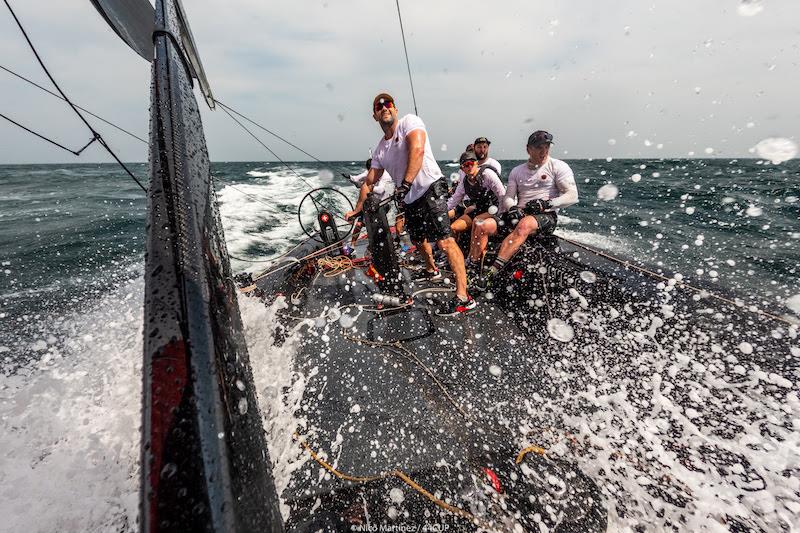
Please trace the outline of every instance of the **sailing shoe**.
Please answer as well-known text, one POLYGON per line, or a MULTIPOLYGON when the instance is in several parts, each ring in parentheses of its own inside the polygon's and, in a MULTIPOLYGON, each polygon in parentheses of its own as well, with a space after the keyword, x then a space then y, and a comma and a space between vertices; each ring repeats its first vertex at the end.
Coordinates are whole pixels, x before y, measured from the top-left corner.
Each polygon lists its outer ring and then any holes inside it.
POLYGON ((474 284, 480 276, 480 271, 481 269, 479 264, 470 263, 466 268, 466 276, 469 284, 474 284))
POLYGON ((439 316, 454 316, 462 313, 466 313, 472 311, 477 307, 477 303, 471 296, 467 296, 467 301, 462 301, 457 296, 445 302, 437 309, 436 314, 439 316))
POLYGON ((411 281, 419 281, 436 282, 441 281, 443 277, 439 268, 434 271, 429 271, 424 268, 422 268, 411 275, 411 281))

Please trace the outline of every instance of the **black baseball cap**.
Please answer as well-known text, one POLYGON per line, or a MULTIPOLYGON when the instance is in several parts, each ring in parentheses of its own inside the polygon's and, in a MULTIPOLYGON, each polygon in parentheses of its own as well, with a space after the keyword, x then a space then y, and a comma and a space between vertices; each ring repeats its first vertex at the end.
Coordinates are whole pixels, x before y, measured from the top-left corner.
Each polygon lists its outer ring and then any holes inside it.
POLYGON ((544 144, 553 144, 553 135, 547 132, 542 130, 538 130, 530 135, 527 142, 527 146, 540 146, 544 144))
POLYGON ((485 143, 488 145, 492 144, 491 143, 486 137, 480 137, 476 138, 473 144, 485 143))
POLYGON ((476 155, 473 151, 464 151, 466 152, 462 153, 459 159, 459 164, 463 164, 465 162, 470 160, 477 161, 478 159, 476 155))

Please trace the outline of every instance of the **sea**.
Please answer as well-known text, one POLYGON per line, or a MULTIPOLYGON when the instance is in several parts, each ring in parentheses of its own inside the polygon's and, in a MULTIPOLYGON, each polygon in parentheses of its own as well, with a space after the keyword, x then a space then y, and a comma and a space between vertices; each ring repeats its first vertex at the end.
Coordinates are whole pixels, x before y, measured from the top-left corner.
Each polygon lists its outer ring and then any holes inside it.
MULTIPOLYGON (((144 251, 147 201, 144 193, 116 164, 58 165, 0 165, 0 517, 0 531, 130 531, 137 530, 144 251)), ((679 274, 684 282, 796 322, 800 316, 800 159, 776 163, 757 159, 606 159, 567 160, 576 175, 580 202, 560 212, 558 235, 667 277, 679 274)), ((689 531, 787 531, 800 528, 800 376, 794 363, 792 373, 771 380, 780 393, 764 395, 765 381, 756 377, 736 392, 747 400, 738 417, 767 420, 777 428, 767 435, 751 431, 745 444, 730 436, 737 450, 753 449, 745 469, 757 471, 760 481, 741 482, 734 476, 721 476, 706 484, 711 469, 678 469, 670 474, 691 489, 694 500, 684 522, 689 531), (734 526, 720 518, 719 507, 748 517, 734 526)), ((331 202, 345 209, 358 192, 343 175, 361 172, 363 161, 317 163, 233 162, 211 164, 233 272, 260 272, 274 258, 305 238, 299 206, 311 188, 325 187, 331 202)), ((636 483, 648 484, 634 476, 605 486, 612 531, 673 531, 676 513, 668 511, 674 500, 657 498, 636 483), (618 512, 619 507, 638 509, 636 513, 618 512)), ((273 325, 263 306, 249 299, 240 303, 256 379, 274 381, 256 385, 281 391, 281 379, 292 380, 291 356, 270 343, 273 325), (264 370, 277 365, 287 372, 264 370)), ((791 353, 776 356, 800 359, 795 325, 791 353)), ((281 412, 270 405, 276 397, 261 398, 262 413, 281 412)), ((458 170, 456 162, 440 161, 446 178, 458 170)), ((633 408, 624 411, 634 425, 646 416, 633 408)), ((149 166, 132 162, 130 169, 144 179, 149 166)), ((504 178, 520 161, 502 161, 504 178)), ((271 449, 275 462, 290 459, 271 449)), ((623 432, 615 446, 626 447, 623 432)))

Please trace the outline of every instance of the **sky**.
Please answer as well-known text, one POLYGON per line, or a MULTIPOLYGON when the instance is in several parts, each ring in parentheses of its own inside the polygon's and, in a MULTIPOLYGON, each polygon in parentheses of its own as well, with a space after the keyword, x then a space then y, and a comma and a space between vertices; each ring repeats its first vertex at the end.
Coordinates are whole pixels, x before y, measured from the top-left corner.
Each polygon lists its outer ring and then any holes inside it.
MULTIPOLYGON (((402 0, 401 7, 419 113, 426 124, 436 158, 454 160, 475 136, 490 138, 492 156, 499 159, 524 159, 527 135, 542 128, 556 136, 553 156, 567 158, 753 157, 752 148, 764 138, 779 137, 800 141, 799 71, 800 61, 800 3, 796 0, 664 0, 594 2, 586 0, 508 1, 439 0, 432 2, 402 0)), ((395 2, 391 0, 196 0, 183 2, 215 96, 323 160, 364 160, 382 133, 372 117, 371 103, 375 94, 386 90, 395 97, 400 114, 414 113, 395 2)), ((51 72, 74 102, 145 138, 149 127, 150 65, 128 48, 104 22, 88 0, 10 0, 51 72)), ((62 102, 0 70, 0 112, 71 147, 81 147, 90 139, 87 130, 62 102)), ((111 161, 100 147, 91 147, 78 159, 0 120, 0 164, 111 161)), ((268 161, 274 159, 219 110, 210 110, 200 101, 211 161, 268 161)), ((47 86, 46 79, 4 5, 0 11, 0 64, 47 86)), ((124 161, 147 161, 147 145, 92 120, 124 161)), ((308 158, 266 134, 260 138, 283 159, 297 162, 308 158)))

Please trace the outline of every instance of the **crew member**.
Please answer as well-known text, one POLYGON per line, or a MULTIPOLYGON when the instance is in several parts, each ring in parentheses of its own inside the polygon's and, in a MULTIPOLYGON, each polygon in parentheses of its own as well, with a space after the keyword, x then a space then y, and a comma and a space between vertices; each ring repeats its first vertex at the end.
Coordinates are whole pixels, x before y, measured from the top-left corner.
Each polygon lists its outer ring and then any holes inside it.
POLYGON ((381 93, 373 99, 373 117, 384 133, 373 152, 372 162, 355 210, 347 214, 348 218, 360 211, 367 195, 386 170, 392 175, 396 186, 395 197, 399 204, 405 205, 406 229, 425 260, 426 268, 421 271, 419 278, 432 281, 442 277, 434 261, 430 241, 435 241, 440 249, 445 252, 456 282, 456 296, 436 312, 441 315, 455 315, 476 308, 476 303, 467 293, 467 283, 463 254, 450 234, 449 219, 447 215, 447 184, 433 154, 424 124, 419 117, 409 114, 398 119, 398 112, 391 94, 381 93))
POLYGON ((457 236, 471 228, 473 221, 478 217, 487 214, 491 206, 498 207, 501 199, 505 197, 506 190, 494 168, 489 165, 479 165, 476 153, 468 150, 460 156, 460 167, 465 174, 465 178, 460 182, 454 193, 448 201, 448 215, 453 221, 450 226, 452 232, 457 236), (473 201, 469 207, 459 217, 456 208, 466 195, 473 201))
MULTIPOLYGON (((498 176, 501 176, 502 168, 499 162, 489 156, 489 147, 491 143, 486 137, 479 137, 475 139, 474 143, 467 145, 465 152, 474 152, 477 157, 478 166, 489 165, 494 169, 498 176)), ((459 169, 458 176, 452 186, 456 188, 463 179, 465 175, 463 169, 459 169)))
POLYGON ((500 164, 496 159, 489 157, 489 147, 491 143, 486 137, 477 137, 473 143, 474 151, 478 158, 478 165, 489 165, 493 167, 499 177, 502 172, 502 168, 500 164))
MULTIPOLYGON (((395 188, 392 178, 387 171, 385 172, 374 188, 375 192, 380 192, 380 200, 382 201, 392 196, 395 188)), ((342 176, 348 179, 360 190, 364 183, 371 165, 372 158, 368 158, 365 164, 365 170, 359 174, 355 175, 349 175, 342 172, 342 176)), ((354 226, 350 246, 345 246, 343 250, 346 255, 352 255, 357 241, 363 228, 363 219, 359 217, 354 226)), ((398 228, 402 223, 402 218, 397 218, 395 224, 398 236, 403 227, 398 228)))
POLYGON ((511 171, 500 216, 486 219, 481 223, 474 226, 469 257, 471 262, 478 263, 485 252, 489 237, 498 232, 498 223, 502 221, 505 232, 514 229, 503 241, 496 258, 486 275, 481 278, 480 285, 485 288, 492 278, 510 259, 530 235, 539 234, 551 234, 556 227, 558 209, 577 203, 578 194, 573 172, 567 163, 549 156, 553 135, 540 129, 529 136, 526 147, 529 158, 527 162, 516 167, 511 171))

